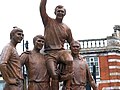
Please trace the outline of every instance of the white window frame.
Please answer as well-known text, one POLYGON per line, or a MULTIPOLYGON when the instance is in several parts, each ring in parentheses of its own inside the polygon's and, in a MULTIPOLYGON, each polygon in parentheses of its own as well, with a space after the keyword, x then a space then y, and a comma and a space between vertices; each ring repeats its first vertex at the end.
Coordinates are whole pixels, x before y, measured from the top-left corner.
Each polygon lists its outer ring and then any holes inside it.
POLYGON ((87 63, 89 63, 89 64, 88 65, 91 73, 92 73, 91 66, 92 68, 91 63, 95 63, 95 58, 97 58, 97 62, 99 63, 96 64, 99 64, 95 67, 98 67, 98 71, 99 75, 96 75, 96 79, 100 79, 100 71, 99 58, 97 56, 93 56, 91 57, 87 57, 89 60, 89 62, 88 61, 87 59, 87 63), (91 60, 92 58, 93 60, 92 62, 91 60))

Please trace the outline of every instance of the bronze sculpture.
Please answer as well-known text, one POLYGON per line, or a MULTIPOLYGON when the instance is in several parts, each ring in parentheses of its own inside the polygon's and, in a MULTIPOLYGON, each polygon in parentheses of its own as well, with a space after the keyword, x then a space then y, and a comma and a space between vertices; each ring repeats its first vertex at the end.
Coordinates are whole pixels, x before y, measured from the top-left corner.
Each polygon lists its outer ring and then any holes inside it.
POLYGON ((24 52, 20 55, 22 56, 20 56, 22 65, 26 64, 25 65, 27 70, 28 78, 28 90, 50 90, 50 79, 47 71, 45 58, 43 54, 41 53, 40 52, 40 51, 42 48, 44 44, 44 36, 40 35, 38 35, 34 37, 33 40, 34 47, 33 50, 24 52))
MULTIPOLYGON (((85 88, 86 84, 86 82, 90 83, 90 84, 93 89, 93 90, 97 90, 97 87, 95 83, 94 79, 93 79, 89 69, 87 63, 79 53, 80 51, 80 47, 81 49, 79 42, 77 41, 73 41, 70 46, 72 57, 73 55, 73 68, 74 76, 72 80, 71 81, 71 90, 86 90, 86 86, 85 88)), ((63 88, 62 90, 67 90, 65 89, 65 85, 64 83, 63 88)))
POLYGON ((47 15, 46 10, 46 6, 47 0, 41 0, 40 7, 40 12, 43 24, 45 29, 44 33, 45 39, 45 43, 44 47, 46 55, 45 55, 47 62, 47 66, 49 73, 52 78, 52 83, 51 81, 52 89, 53 90, 59 90, 59 79, 66 82, 67 90, 71 90, 69 89, 70 83, 70 79, 71 79, 73 75, 72 76, 72 71, 73 59, 69 52, 64 49, 64 44, 66 40, 69 44, 73 41, 73 39, 72 34, 70 29, 67 25, 62 22, 63 19, 66 14, 66 10, 62 5, 58 5, 55 9, 55 13, 56 17, 57 18, 53 19, 47 15), (57 66, 60 62, 61 63, 65 65, 65 68, 62 73, 64 73, 65 74, 60 74, 57 70, 57 66))
POLYGON ((22 41, 24 35, 23 34, 23 30, 17 27, 13 27, 13 29, 10 33, 10 42, 3 48, 0 59, 0 70, 2 74, 2 76, 6 83, 4 89, 5 90, 23 90, 23 81, 22 68, 20 63, 20 59, 16 49, 16 45, 22 41))

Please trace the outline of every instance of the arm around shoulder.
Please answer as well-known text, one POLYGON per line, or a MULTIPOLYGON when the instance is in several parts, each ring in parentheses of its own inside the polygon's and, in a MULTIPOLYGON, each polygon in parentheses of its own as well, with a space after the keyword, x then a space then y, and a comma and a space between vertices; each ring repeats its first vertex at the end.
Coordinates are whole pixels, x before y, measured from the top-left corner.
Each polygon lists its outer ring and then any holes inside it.
POLYGON ((31 51, 25 51, 27 52, 23 52, 20 56, 21 64, 22 66, 26 63, 29 58, 29 53, 30 55, 31 51))

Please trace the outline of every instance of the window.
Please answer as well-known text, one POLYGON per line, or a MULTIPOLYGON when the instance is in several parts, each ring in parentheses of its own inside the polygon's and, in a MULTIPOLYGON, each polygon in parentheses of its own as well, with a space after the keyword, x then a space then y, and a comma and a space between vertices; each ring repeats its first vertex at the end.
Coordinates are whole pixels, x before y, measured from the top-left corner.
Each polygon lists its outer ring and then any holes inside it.
POLYGON ((96 57, 86 57, 87 62, 91 73, 93 72, 93 65, 97 66, 96 67, 96 78, 100 78, 100 74, 99 65, 99 58, 95 56, 96 57))

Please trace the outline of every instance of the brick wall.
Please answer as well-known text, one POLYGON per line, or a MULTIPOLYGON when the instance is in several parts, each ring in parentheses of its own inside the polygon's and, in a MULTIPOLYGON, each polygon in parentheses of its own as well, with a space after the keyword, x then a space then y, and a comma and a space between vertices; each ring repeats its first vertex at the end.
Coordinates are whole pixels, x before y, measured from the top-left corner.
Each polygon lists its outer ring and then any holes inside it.
POLYGON ((120 90, 120 56, 118 55, 107 55, 105 56, 99 56, 100 70, 100 82, 98 86, 99 90, 120 90))

